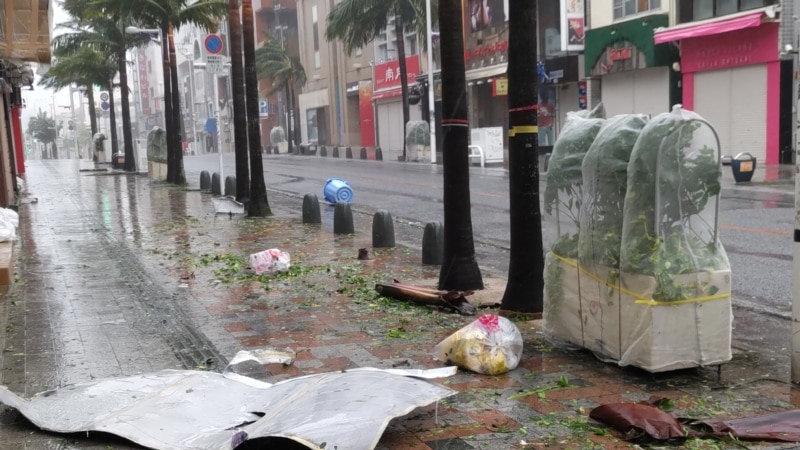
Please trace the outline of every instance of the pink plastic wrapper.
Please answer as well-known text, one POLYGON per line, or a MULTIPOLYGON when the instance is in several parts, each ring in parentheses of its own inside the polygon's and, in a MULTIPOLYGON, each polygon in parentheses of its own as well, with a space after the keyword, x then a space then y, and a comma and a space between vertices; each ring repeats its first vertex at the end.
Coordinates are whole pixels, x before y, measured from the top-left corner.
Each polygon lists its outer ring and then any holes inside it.
POLYGON ((285 271, 289 269, 290 265, 290 253, 274 248, 256 253, 250 255, 249 259, 251 268, 259 275, 265 273, 272 273, 285 271))

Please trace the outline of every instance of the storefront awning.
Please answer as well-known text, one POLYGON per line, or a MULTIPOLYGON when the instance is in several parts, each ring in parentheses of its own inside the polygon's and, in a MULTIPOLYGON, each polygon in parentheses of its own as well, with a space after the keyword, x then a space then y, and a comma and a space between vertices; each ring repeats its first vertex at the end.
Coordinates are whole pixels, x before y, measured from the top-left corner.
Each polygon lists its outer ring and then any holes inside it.
POLYGON ((402 97, 402 90, 401 86, 396 88, 381 91, 373 92, 372 98, 373 102, 375 100, 387 99, 397 97, 402 97))
POLYGON ((465 73, 467 81, 475 80, 501 75, 506 73, 507 69, 507 63, 503 63, 495 65, 469 70, 465 73))
POLYGON ((765 15, 770 18, 774 18, 776 13, 774 5, 756 10, 724 17, 712 19, 705 21, 691 23, 674 27, 657 29, 654 32, 654 40, 656 44, 691 38, 706 36, 760 26, 765 15))

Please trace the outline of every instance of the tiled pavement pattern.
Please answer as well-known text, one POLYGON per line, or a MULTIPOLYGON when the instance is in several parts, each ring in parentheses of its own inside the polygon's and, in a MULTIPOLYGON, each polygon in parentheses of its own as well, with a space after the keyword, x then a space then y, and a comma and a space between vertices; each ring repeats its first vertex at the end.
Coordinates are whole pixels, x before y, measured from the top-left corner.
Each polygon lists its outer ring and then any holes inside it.
MULTIPOLYGON (((275 215, 265 220, 213 215, 210 194, 153 183, 141 176, 80 171, 76 161, 30 161, 26 178, 28 194, 20 207, 21 223, 16 247, 18 280, 0 299, 0 383, 25 396, 64 385, 104 377, 142 373, 165 368, 221 369, 238 350, 269 346, 295 349, 298 358, 293 365, 252 365, 242 368, 247 375, 271 381, 304 374, 362 366, 428 368, 442 365, 431 356, 432 345, 474 319, 377 298, 372 289, 376 281, 398 280, 435 285, 438 267, 421 267, 419 247, 371 250, 370 214, 356 214, 355 236, 332 235, 332 208, 323 206, 323 226, 303 225, 299 216, 302 200, 271 192, 269 201, 275 215), (291 253, 294 270, 280 276, 257 278, 244 268, 247 254, 275 246, 291 253), (370 248, 373 259, 359 262, 355 257, 360 247, 370 248)), ((717 373, 716 367, 654 375, 601 363, 588 353, 554 348, 540 337, 538 321, 516 322, 526 341, 521 367, 500 377, 462 373, 441 382, 460 392, 435 407, 422 408, 392 422, 380 442, 379 449, 637 448, 612 436, 595 432, 587 421, 588 410, 601 403, 644 400, 654 395, 675 399, 675 415, 693 417, 739 417, 796 407, 800 402, 799 392, 789 385, 786 351, 737 347, 734 360, 717 373)), ((125 449, 137 446, 105 434, 57 435, 39 431, 13 410, 0 407, 0 449, 125 449)), ((684 448, 741 448, 738 443, 689 441, 684 448)), ((748 443, 747 448, 792 448, 795 444, 748 443)), ((422 229, 406 228, 398 233, 422 237, 422 229)), ((758 329, 776 327, 770 323, 747 324, 758 329)))

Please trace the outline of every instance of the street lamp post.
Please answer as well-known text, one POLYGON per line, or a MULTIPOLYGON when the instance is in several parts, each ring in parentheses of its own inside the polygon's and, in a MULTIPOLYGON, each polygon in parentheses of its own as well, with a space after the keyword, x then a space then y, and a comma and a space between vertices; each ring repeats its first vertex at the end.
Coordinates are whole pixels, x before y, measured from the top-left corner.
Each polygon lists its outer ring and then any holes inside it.
POLYGON ((437 150, 436 145, 436 131, 435 108, 434 82, 433 69, 432 25, 431 0, 426 0, 426 33, 427 45, 428 87, 427 91, 428 97, 430 140, 431 162, 433 164, 437 163, 436 154, 437 150))

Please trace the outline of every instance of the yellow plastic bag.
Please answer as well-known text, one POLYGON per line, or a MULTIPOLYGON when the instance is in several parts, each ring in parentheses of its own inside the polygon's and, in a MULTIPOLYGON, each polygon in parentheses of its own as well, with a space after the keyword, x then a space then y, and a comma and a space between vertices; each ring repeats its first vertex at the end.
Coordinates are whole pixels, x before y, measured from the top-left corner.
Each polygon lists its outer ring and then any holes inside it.
POLYGON ((434 347, 434 354, 437 359, 477 373, 492 375, 502 374, 516 368, 520 360, 523 347, 523 342, 521 334, 516 326, 506 318, 492 314, 482 316, 476 320, 452 334, 434 347))

